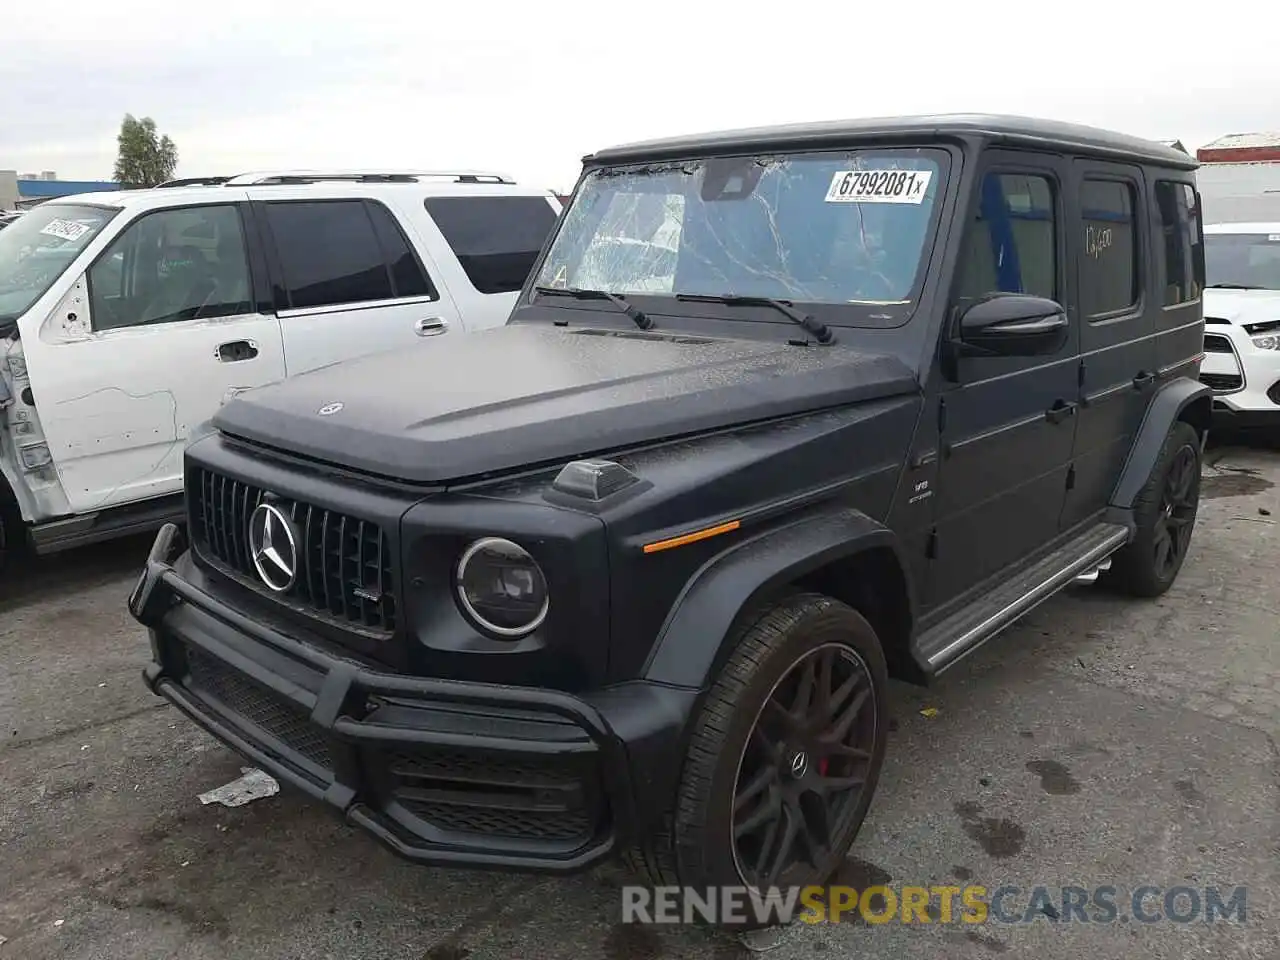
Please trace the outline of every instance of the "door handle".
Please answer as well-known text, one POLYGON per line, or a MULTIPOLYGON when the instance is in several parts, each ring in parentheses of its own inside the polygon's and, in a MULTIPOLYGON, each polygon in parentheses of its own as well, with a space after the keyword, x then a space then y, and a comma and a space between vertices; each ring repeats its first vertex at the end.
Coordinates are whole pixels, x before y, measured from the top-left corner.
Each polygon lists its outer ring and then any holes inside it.
POLYGON ((440 317, 430 317, 417 320, 415 323, 414 328, 417 335, 425 337, 430 336, 435 336, 446 332, 448 327, 448 321, 440 317))
POLYGON ((1077 407, 1077 403, 1069 403, 1059 399, 1046 411, 1045 415, 1047 420, 1051 423, 1060 423, 1068 417, 1073 415, 1077 407))
POLYGON ((224 343, 218 346, 215 356, 218 361, 228 363, 239 362, 256 358, 259 352, 256 342, 249 340, 241 340, 224 343))
POLYGON ((1141 390, 1153 384, 1156 379, 1156 374, 1144 371, 1140 371, 1133 379, 1133 384, 1136 389, 1141 390))

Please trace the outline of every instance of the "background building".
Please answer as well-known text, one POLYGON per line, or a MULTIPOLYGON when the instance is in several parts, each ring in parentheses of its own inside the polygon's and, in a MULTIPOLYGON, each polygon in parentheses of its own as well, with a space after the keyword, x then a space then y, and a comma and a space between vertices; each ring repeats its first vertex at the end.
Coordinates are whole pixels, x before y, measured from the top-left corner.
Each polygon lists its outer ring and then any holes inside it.
POLYGON ((1203 218, 1206 223, 1221 222, 1280 221, 1280 132, 1236 134, 1222 137, 1196 150, 1196 156, 1201 164, 1196 174, 1203 205, 1203 218))
POLYGON ((1280 162, 1280 133, 1260 133, 1235 134, 1219 138, 1197 150, 1197 159, 1202 163, 1280 162))
POLYGON ((59 181, 55 172, 45 171, 38 174, 21 174, 13 170, 0 170, 0 211, 29 208, 51 198, 86 193, 119 189, 119 184, 112 181, 59 181))

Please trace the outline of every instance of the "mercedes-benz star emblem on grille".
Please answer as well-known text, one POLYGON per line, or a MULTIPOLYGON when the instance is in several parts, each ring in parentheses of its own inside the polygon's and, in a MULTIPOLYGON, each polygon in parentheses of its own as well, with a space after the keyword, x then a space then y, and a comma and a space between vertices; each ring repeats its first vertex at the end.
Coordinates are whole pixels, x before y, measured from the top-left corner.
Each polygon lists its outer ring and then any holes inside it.
POLYGON ((343 403, 335 401, 326 404, 318 409, 319 416, 328 416, 336 413, 343 409, 343 403))
POLYGON ((272 503, 265 502, 258 505, 249 519, 248 539, 253 564, 260 578, 273 591, 283 593, 290 589, 295 581, 297 566, 297 544, 293 524, 289 517, 272 503))

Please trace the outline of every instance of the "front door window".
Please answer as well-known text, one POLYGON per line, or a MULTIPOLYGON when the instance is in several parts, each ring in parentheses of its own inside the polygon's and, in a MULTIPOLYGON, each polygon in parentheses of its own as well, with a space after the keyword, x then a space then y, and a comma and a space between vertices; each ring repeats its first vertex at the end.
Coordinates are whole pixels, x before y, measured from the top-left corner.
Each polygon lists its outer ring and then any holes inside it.
POLYGON ((251 313, 251 287, 240 216, 236 206, 227 204, 160 211, 144 215, 128 227, 92 266, 88 274, 94 330, 100 331, 251 313))

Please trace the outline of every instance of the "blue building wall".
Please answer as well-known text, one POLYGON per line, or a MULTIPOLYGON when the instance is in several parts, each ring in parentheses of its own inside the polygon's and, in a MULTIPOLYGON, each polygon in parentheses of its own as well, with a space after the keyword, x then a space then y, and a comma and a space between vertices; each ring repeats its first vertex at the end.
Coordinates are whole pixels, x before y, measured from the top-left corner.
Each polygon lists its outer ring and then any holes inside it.
POLYGON ((94 192, 119 190, 121 185, 112 181, 73 181, 32 179, 18 178, 17 183, 19 199, 45 199, 94 192))

